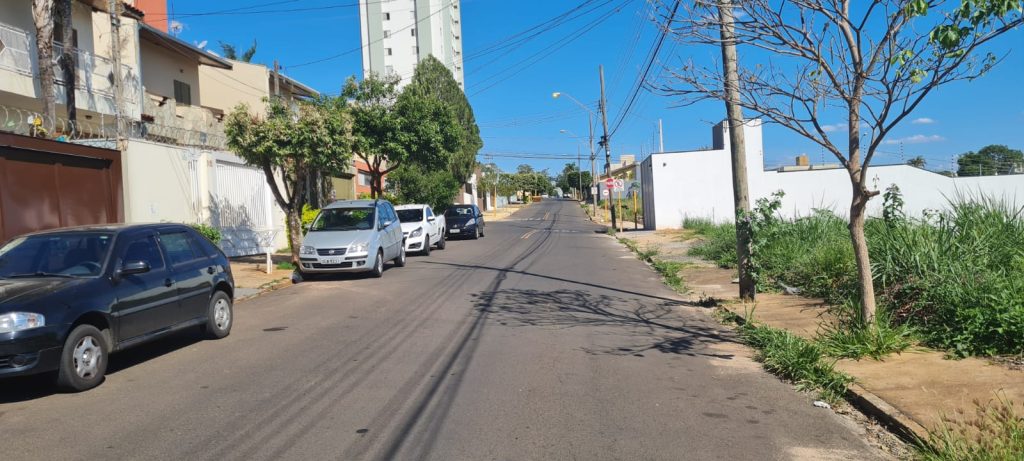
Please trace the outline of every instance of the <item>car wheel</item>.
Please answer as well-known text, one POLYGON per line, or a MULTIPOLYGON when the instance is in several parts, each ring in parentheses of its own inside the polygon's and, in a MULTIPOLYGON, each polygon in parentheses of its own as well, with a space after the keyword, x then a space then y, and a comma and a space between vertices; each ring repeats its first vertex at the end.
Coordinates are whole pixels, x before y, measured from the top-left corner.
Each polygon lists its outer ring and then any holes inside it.
POLYGON ((396 267, 404 267, 406 264, 406 257, 405 242, 403 241, 400 249, 399 256, 394 259, 394 263, 396 267))
POLYGON ((66 390, 78 392, 94 388, 102 382, 106 371, 109 350, 104 334, 94 326, 86 324, 77 326, 68 336, 64 344, 61 356, 57 379, 57 386, 66 390))
POLYGON ((204 327, 204 331, 207 338, 212 339, 220 339, 229 335, 233 322, 233 308, 231 299, 225 292, 217 290, 211 299, 208 309, 207 321, 204 327))
POLYGON ((292 273, 291 277, 291 281, 293 284, 297 284, 302 282, 305 280, 305 276, 302 273, 302 272, 296 269, 292 273))
POLYGON ((478 229, 480 229, 480 237, 485 237, 484 233, 484 229, 482 226, 478 229))
POLYGON ((441 232, 440 239, 437 245, 437 249, 440 250, 444 250, 446 245, 446 234, 445 232, 441 232))
POLYGON ((371 274, 373 277, 378 278, 382 277, 384 269, 383 264, 384 264, 383 257, 383 250, 378 250, 373 269, 372 268, 371 274))
POLYGON ((422 251, 421 250, 421 254, 425 256, 429 256, 431 252, 431 249, 432 245, 430 242, 430 238, 429 233, 428 235, 424 237, 424 247, 422 251))
POLYGON ((479 227, 475 227, 474 229, 474 233, 470 238, 474 240, 478 239, 480 236, 480 231, 479 227))

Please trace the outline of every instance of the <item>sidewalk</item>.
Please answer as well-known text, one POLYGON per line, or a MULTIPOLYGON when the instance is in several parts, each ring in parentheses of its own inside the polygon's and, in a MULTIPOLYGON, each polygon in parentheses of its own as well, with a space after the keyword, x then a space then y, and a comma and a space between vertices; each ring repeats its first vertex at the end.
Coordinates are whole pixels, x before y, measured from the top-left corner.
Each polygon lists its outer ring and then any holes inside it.
MULTIPOLYGON (((235 300, 240 300, 257 296, 266 291, 270 291, 290 282, 292 270, 272 268, 271 273, 267 275, 264 255, 231 258, 232 273, 235 281, 235 300)), ((274 264, 290 261, 292 255, 279 253, 272 256, 274 264)))
MULTIPOLYGON (((954 415, 958 409, 973 415, 976 401, 985 404, 995 399, 998 393, 1019 405, 1024 401, 1024 371, 990 363, 982 358, 947 360, 942 352, 920 348, 900 354, 892 354, 879 361, 868 358, 857 360, 839 360, 837 368, 855 377, 857 383, 851 387, 852 398, 881 420, 898 425, 897 429, 925 438, 928 429, 934 428, 942 415, 954 415)), ((754 316, 758 322, 777 328, 785 329, 805 338, 815 338, 821 324, 830 320, 823 300, 780 294, 759 294, 756 304, 748 305, 738 302, 737 285, 733 284, 735 271, 715 267, 709 263, 685 255, 689 245, 684 232, 640 232, 625 236, 637 241, 641 247, 658 246, 660 258, 691 263, 680 272, 693 301, 709 297, 729 301, 722 306, 741 316, 756 308, 754 316)))

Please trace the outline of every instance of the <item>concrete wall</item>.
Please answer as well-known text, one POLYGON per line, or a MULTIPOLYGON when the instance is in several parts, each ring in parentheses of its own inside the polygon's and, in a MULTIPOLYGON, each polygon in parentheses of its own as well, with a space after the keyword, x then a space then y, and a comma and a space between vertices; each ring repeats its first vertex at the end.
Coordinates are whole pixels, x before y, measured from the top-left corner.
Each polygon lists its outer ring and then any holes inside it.
MULTIPOLYGON (((713 129, 713 150, 653 154, 642 165, 646 225, 658 228, 680 228, 685 217, 708 218, 720 223, 734 220, 728 129, 720 124, 713 129), (647 216, 647 210, 653 210, 653 216, 647 216)), ((748 178, 751 205, 779 190, 785 192, 780 213, 789 218, 809 215, 816 209, 829 209, 842 216, 848 216, 852 191, 846 169, 812 169, 804 171, 764 171, 761 130, 759 121, 749 121, 746 135, 748 178)), ((868 171, 868 187, 883 192, 893 183, 900 188, 903 195, 905 213, 910 216, 921 216, 925 210, 945 208, 950 200, 962 195, 985 196, 1004 199, 1019 206, 1024 205, 1024 175, 952 178, 906 165, 872 166, 868 171)), ((869 214, 876 216, 882 213, 883 201, 880 196, 869 202, 869 214)))
POLYGON ((267 68, 261 65, 247 63, 239 61, 232 61, 233 69, 223 69, 210 66, 199 66, 198 74, 199 82, 199 92, 203 106, 219 110, 225 113, 229 113, 239 104, 246 104, 253 113, 263 113, 265 106, 263 99, 270 95, 269 74, 267 68))
POLYGON ((174 81, 178 80, 191 86, 192 106, 201 106, 202 102, 198 69, 199 65, 194 61, 167 49, 146 41, 142 41, 141 47, 142 83, 145 89, 146 93, 166 97, 170 100, 174 100, 174 81))

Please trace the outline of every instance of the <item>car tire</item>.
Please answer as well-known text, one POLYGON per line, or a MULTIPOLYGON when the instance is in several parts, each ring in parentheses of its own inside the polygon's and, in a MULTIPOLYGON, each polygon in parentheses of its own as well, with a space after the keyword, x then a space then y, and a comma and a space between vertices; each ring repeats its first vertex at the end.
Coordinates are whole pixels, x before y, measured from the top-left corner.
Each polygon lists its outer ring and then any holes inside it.
POLYGON ((474 229, 474 233, 470 238, 474 240, 478 239, 480 236, 480 231, 479 227, 475 227, 474 229))
POLYGON ((375 260, 374 268, 371 271, 371 277, 378 278, 382 277, 384 269, 383 264, 384 266, 383 255, 384 257, 383 250, 378 250, 375 260))
POLYGON ((393 260, 395 267, 404 267, 406 264, 406 258, 407 256, 405 248, 405 240, 401 243, 399 255, 393 260))
POLYGON ((303 282, 306 278, 308 276, 304 275, 301 271, 297 270, 293 270, 291 277, 291 283, 296 284, 303 282))
POLYGON ((482 227, 480 227, 480 237, 485 237, 484 230, 484 228, 482 227))
POLYGON ((440 239, 437 245, 437 249, 440 250, 444 250, 446 246, 446 240, 447 240, 445 232, 441 232, 440 235, 440 239))
POLYGON ((429 256, 431 252, 432 246, 430 242, 430 238, 429 234, 424 237, 424 247, 421 253, 424 256, 429 256))
POLYGON ((62 349, 57 377, 57 386, 64 390, 75 392, 81 392, 95 387, 102 383, 107 368, 109 349, 107 344, 106 335, 93 325, 84 324, 76 327, 69 334, 62 349))
POLYGON ((223 291, 218 290, 214 292, 208 308, 207 321, 203 328, 205 336, 209 339, 221 339, 229 335, 233 324, 233 308, 231 298, 223 291))

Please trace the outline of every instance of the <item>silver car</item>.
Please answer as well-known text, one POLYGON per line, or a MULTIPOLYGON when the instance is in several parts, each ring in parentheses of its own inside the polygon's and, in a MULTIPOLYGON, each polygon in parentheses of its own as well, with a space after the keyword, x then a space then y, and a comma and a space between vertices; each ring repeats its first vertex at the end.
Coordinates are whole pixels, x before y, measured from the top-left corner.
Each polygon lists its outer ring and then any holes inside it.
POLYGON ((392 260, 397 267, 405 266, 406 254, 401 226, 393 205, 385 200, 357 200, 352 201, 337 201, 321 209, 304 237, 300 250, 300 265, 293 279, 297 282, 312 275, 348 272, 369 272, 376 277, 383 275, 385 261, 392 260))

